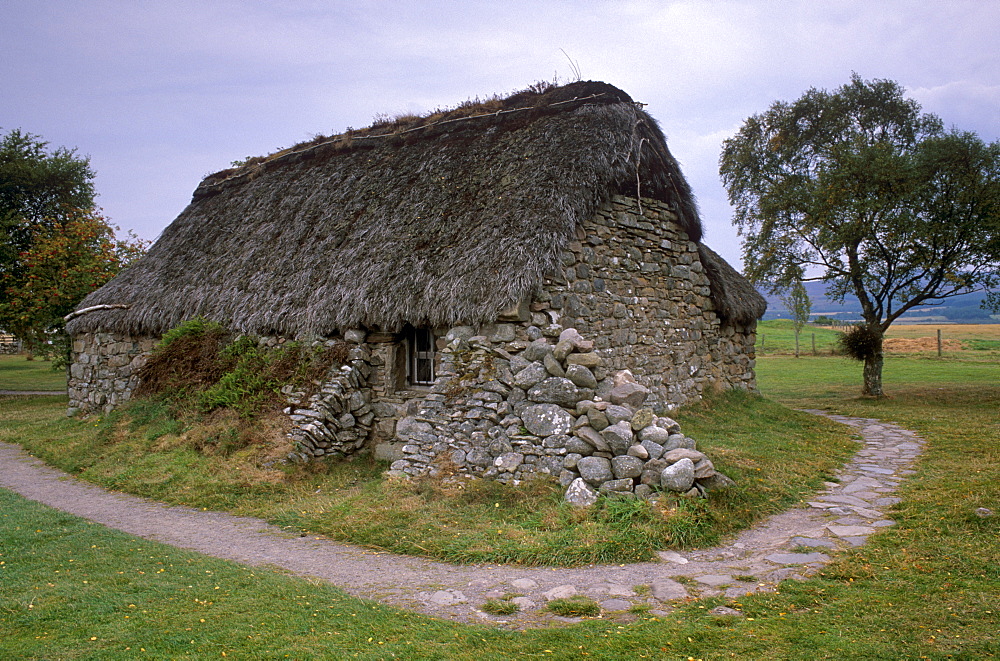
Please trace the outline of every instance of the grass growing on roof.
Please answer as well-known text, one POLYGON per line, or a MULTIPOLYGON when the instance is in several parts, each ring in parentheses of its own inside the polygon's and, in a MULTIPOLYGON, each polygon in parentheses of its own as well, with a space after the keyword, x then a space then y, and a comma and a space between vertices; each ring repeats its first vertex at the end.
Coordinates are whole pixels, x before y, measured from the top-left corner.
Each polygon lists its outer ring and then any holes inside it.
POLYGON ((834 424, 742 393, 733 393, 706 405, 693 407, 678 417, 686 432, 698 440, 720 470, 736 478, 738 486, 704 501, 665 496, 658 506, 642 501, 605 499, 589 510, 578 510, 563 502, 562 491, 553 481, 536 480, 512 488, 487 480, 447 481, 442 479, 386 480, 381 477, 387 466, 364 456, 351 461, 317 461, 301 467, 276 463, 290 448, 265 439, 282 439, 281 416, 247 419, 223 409, 202 417, 177 417, 170 405, 140 399, 100 419, 66 420, 60 404, 17 403, 0 413, 1 439, 20 443, 44 460, 107 487, 173 503, 257 516, 284 527, 386 550, 465 563, 515 563, 529 565, 575 565, 650 560, 658 549, 706 546, 806 496, 856 447, 848 432, 834 424), (268 424, 274 428, 270 435, 260 433, 268 424), (52 432, 39 417, 47 415, 52 432))

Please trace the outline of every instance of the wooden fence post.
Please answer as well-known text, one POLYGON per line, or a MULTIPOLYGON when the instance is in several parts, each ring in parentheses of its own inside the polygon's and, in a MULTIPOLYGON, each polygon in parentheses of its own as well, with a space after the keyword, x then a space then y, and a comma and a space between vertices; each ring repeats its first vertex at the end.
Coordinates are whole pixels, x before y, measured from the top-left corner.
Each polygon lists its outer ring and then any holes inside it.
POLYGON ((939 327, 937 330, 937 353, 938 357, 942 357, 942 337, 941 330, 939 327))

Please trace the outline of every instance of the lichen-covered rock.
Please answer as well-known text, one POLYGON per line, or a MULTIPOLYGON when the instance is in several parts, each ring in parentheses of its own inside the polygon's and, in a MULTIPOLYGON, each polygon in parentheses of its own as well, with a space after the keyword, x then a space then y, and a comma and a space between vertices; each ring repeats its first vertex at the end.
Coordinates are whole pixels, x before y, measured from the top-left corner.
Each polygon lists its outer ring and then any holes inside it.
POLYGON ((595 407, 596 408, 589 408, 586 413, 590 426, 597 431, 602 431, 611 424, 605 412, 595 407))
POLYGON ((684 493, 691 489, 694 483, 694 463, 688 458, 684 458, 663 469, 660 476, 660 486, 666 490, 673 492, 684 493))
POLYGON ((633 407, 640 407, 646 400, 650 393, 648 389, 640 384, 629 382, 624 382, 612 388, 610 395, 610 401, 617 405, 627 404, 633 407))
POLYGON ((634 485, 633 479, 625 478, 627 479, 617 479, 609 480, 601 484, 598 491, 603 494, 621 494, 631 492, 634 485))
POLYGON ((529 388, 526 395, 530 401, 544 403, 554 403, 573 407, 580 398, 577 387, 570 380, 563 377, 550 377, 529 388))
POLYGON ((544 358, 544 356, 552 352, 552 347, 543 337, 530 342, 522 354, 525 360, 541 362, 544 358))
POLYGON ((594 352, 590 352, 588 353, 574 353, 567 356, 565 361, 569 364, 581 365, 590 368, 600 367, 603 363, 603 360, 600 355, 594 352))
MULTIPOLYGON (((638 432, 638 438, 643 442, 648 441, 662 446, 669 441, 670 433, 665 429, 654 425, 650 425, 642 429, 638 432)), ((663 451, 661 448, 661 455, 663 451)))
POLYGON ((642 440, 640 446, 646 450, 648 459, 659 459, 664 452, 663 447, 658 444, 648 440, 642 440))
POLYGON ((649 452, 643 445, 639 444, 634 444, 628 448, 627 454, 634 457, 644 461, 649 458, 649 452))
POLYGON ((699 480, 698 483, 706 492, 712 492, 730 488, 736 484, 731 478, 720 472, 716 471, 712 476, 699 480))
POLYGON ((538 362, 531 362, 515 374, 514 379, 514 385, 519 388, 527 390, 550 376, 548 371, 542 363, 538 362))
POLYGON ((632 444, 634 436, 630 424, 624 421, 611 425, 601 432, 601 436, 610 448, 611 452, 617 455, 626 453, 628 449, 632 444))
POLYGON ((549 403, 527 406, 520 416, 525 427, 531 434, 541 437, 546 437, 555 434, 568 434, 572 428, 574 421, 573 416, 558 405, 549 403))
POLYGON ((659 416, 656 421, 656 425, 665 429, 671 434, 680 433, 681 431, 680 425, 675 421, 669 417, 659 416))
MULTIPOLYGON (((610 460, 606 458, 593 456, 581 458, 577 464, 577 470, 582 478, 588 483, 596 486, 614 478, 610 460)), ((692 466, 692 481, 693 479, 693 464, 692 466)))
POLYGON ((611 448, 599 432, 590 427, 584 426, 573 431, 575 435, 593 447, 593 450, 604 452, 610 452, 611 448))
POLYGON ((598 499, 598 494, 584 479, 577 477, 569 485, 566 491, 564 498, 567 502, 576 507, 588 507, 594 504, 598 499))
POLYGON ((707 478, 716 473, 713 462, 707 458, 695 463, 695 480, 707 478))
POLYGON ((690 460, 694 463, 707 459, 707 456, 699 451, 685 448, 678 448, 664 453, 661 458, 668 463, 673 463, 686 458, 690 460))
POLYGON ((629 455, 614 456, 611 461, 612 467, 612 471, 616 479, 637 478, 641 475, 645 463, 639 458, 629 455))
POLYGON ((634 431, 639 431, 651 425, 653 421, 654 417, 653 411, 648 408, 643 408, 635 412, 630 422, 631 426, 634 431))
POLYGON ((594 389, 598 388, 598 383, 592 371, 583 365, 567 365, 565 372, 566 378, 570 379, 574 384, 581 388, 594 389))
POLYGON ((559 361, 555 356, 555 354, 547 354, 543 359, 543 364, 549 375, 556 377, 566 377, 566 373, 559 361))
POLYGON ((511 473, 515 472, 520 465, 524 462, 524 455, 516 452, 506 452, 495 459, 494 464, 500 471, 511 473))
POLYGON ((610 424, 614 425, 620 422, 625 421, 631 425, 631 420, 634 414, 634 410, 625 406, 615 405, 608 405, 604 412, 610 424))
POLYGON ((570 437, 565 446, 567 453, 576 453, 585 456, 592 454, 597 449, 594 445, 578 435, 570 437))

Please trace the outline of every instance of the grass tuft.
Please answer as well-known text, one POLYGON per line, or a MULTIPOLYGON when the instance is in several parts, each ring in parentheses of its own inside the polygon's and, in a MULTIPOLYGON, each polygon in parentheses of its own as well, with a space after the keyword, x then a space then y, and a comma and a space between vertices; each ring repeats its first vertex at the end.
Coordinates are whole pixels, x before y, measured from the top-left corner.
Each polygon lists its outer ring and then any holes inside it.
POLYGON ((577 595, 571 597, 561 598, 552 600, 547 604, 546 609, 558 615, 565 617, 594 617, 600 615, 601 611, 600 605, 590 598, 577 595))
POLYGON ((482 610, 489 614, 501 616, 511 615, 520 611, 520 607, 511 601, 514 595, 508 595, 501 599, 488 599, 483 606, 482 610))

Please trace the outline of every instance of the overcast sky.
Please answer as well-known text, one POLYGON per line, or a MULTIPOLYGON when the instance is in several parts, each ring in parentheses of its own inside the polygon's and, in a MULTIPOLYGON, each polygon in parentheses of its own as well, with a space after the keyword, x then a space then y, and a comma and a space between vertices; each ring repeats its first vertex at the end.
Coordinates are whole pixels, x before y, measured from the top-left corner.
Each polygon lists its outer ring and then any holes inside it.
POLYGON ((708 244, 737 266, 741 250, 717 168, 722 141, 736 133, 744 120, 778 100, 794 100, 810 87, 833 89, 847 82, 854 71, 865 79, 895 79, 929 112, 990 142, 1000 138, 1000 0, 646 1, 590 2, 582 0, 484 1, 111 0, 0 0, 0 131, 20 128, 92 158, 99 204, 114 223, 151 240, 182 211, 201 178, 247 156, 267 154, 312 137, 370 125, 377 114, 423 113, 476 97, 519 90, 539 80, 572 80, 577 66, 583 79, 602 80, 624 89, 660 123, 700 202, 708 244))

